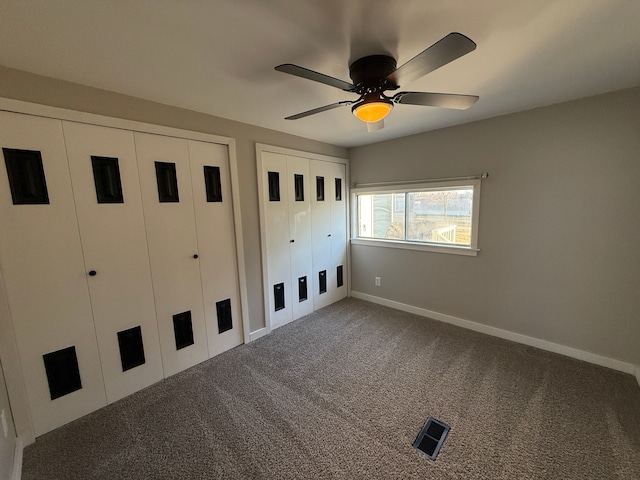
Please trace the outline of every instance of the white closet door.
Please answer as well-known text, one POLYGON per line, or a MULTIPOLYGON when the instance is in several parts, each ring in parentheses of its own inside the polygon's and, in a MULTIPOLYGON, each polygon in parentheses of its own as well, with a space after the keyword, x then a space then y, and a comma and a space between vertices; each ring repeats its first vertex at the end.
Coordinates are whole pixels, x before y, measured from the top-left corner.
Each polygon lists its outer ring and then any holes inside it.
POLYGON ((63 121, 63 126, 84 255, 86 271, 95 273, 89 277, 89 288, 108 402, 113 402, 162 379, 163 375, 153 294, 133 134, 128 131, 63 121))
POLYGON ((228 150, 227 146, 190 140, 188 143, 190 156, 194 203, 199 251, 200 270, 210 358, 243 343, 243 334, 239 292, 239 283, 234 225, 228 150))
POLYGON ((331 179, 331 193, 330 197, 331 213, 331 254, 332 258, 331 262, 330 293, 334 302, 346 297, 347 293, 346 243, 347 233, 346 202, 346 179, 345 174, 346 168, 344 164, 330 163, 331 179))
POLYGON ((135 140, 147 236, 164 374, 169 376, 203 361, 208 358, 208 350, 205 324, 191 181, 188 140, 140 133, 135 133, 135 140))
POLYGON ((311 185, 309 179, 309 160, 304 158, 287 156, 287 177, 289 228, 290 241, 289 246, 291 277, 291 299, 293 310, 292 319, 296 319, 313 312, 313 287, 314 283, 311 257, 312 249, 310 196, 312 195, 311 185))
POLYGON ((82 253, 61 122, 44 118, 0 112, 0 145, 3 149, 4 163, 0 168, 0 261, 35 432, 38 436, 106 405, 106 399, 82 253), (10 185, 8 171, 12 168, 21 172, 23 180, 10 185), (13 204, 12 195, 17 195, 19 204, 13 204))
POLYGON ((261 178, 264 218, 268 272, 267 273, 267 300, 268 310, 266 314, 270 321, 270 328, 273 329, 292 321, 293 317, 291 286, 291 267, 289 246, 292 239, 289 232, 289 191, 286 180, 287 176, 287 160, 285 155, 268 152, 262 152, 262 178, 261 178))
POLYGON ((311 207, 312 225, 312 253, 314 284, 314 308, 318 309, 330 304, 333 300, 329 292, 331 286, 332 270, 332 260, 331 249, 332 245, 331 216, 331 197, 333 190, 331 183, 331 165, 327 162, 310 160, 310 171, 312 187, 311 207))

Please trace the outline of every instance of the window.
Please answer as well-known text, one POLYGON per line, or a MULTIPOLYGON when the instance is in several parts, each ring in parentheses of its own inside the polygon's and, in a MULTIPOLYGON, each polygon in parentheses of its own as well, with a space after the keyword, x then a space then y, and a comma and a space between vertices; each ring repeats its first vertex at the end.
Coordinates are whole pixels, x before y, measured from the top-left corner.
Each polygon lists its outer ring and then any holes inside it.
POLYGON ((435 251, 473 255, 477 254, 477 240, 480 180, 462 181, 378 188, 368 190, 355 188, 351 191, 355 196, 357 224, 353 226, 357 236, 351 243, 435 251))

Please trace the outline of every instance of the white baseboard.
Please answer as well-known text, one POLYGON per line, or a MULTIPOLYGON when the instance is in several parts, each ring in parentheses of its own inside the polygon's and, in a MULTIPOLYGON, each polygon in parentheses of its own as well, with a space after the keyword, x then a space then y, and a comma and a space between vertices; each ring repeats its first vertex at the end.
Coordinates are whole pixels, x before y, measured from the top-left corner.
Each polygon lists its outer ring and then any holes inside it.
POLYGON ((630 363, 625 362, 569 347, 544 340, 504 330, 457 317, 417 307, 359 292, 352 291, 350 296, 360 299, 433 319, 482 333, 553 352, 594 364, 634 375, 640 384, 640 368, 630 363))
POLYGON ((18 437, 16 444, 14 455, 13 472, 9 480, 20 480, 21 478, 22 463, 23 455, 23 446, 22 441, 18 437))
POLYGON ((266 334, 270 332, 266 328, 262 328, 253 332, 250 332, 249 337, 250 337, 250 341, 253 341, 266 335, 266 334))

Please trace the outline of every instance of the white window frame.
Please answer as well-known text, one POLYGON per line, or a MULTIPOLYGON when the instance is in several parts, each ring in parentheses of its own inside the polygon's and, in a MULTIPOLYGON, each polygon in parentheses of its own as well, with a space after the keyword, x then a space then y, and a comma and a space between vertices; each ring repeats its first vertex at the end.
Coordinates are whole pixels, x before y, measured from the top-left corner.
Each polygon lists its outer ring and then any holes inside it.
POLYGON ((425 183, 403 184, 398 184, 370 187, 356 187, 351 188, 352 221, 351 229, 352 235, 350 244, 433 252, 473 256, 477 256, 479 251, 478 244, 478 233, 480 205, 480 193, 481 179, 465 179, 464 180, 438 181, 425 183), (451 245, 407 240, 399 240, 359 237, 359 227, 358 223, 359 213, 358 195, 381 194, 399 194, 413 192, 436 190, 457 189, 463 187, 472 187, 473 191, 470 246, 451 245))

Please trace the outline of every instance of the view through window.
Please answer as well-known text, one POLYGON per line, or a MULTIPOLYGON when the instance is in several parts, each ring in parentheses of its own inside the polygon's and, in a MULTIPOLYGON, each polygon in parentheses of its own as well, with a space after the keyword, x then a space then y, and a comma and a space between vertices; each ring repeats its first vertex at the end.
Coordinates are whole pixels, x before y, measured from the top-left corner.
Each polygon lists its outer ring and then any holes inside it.
POLYGON ((358 238, 396 240, 448 246, 473 247, 474 209, 474 185, 467 185, 445 188, 430 188, 413 191, 369 193, 357 194, 358 238))

